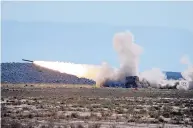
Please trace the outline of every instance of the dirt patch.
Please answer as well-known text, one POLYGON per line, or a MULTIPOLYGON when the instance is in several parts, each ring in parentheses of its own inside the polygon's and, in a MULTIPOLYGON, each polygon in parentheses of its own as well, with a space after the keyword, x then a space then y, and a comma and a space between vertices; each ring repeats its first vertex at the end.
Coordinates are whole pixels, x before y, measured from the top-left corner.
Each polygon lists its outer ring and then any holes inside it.
POLYGON ((141 89, 137 90, 127 89, 101 88, 72 88, 68 87, 46 88, 39 88, 35 86, 27 88, 25 87, 2 86, 1 91, 2 91, 1 106, 2 127, 12 127, 12 125, 19 127, 25 127, 29 126, 34 127, 93 127, 95 128, 100 127, 162 127, 192 127, 193 123, 193 91, 165 90, 157 90, 141 89), (174 97, 175 94, 178 97, 174 97))

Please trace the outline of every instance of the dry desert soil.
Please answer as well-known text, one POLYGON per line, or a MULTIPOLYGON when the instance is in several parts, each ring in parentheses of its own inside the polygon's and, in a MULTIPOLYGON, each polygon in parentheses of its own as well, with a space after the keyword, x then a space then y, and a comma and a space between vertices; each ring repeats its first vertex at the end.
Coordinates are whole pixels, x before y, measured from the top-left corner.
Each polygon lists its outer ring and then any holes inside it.
POLYGON ((152 128, 176 128, 178 127, 183 128, 187 127, 192 128, 193 124, 193 90, 185 91, 182 90, 138 89, 110 88, 96 88, 89 85, 82 86, 78 85, 69 85, 47 84, 1 84, 1 127, 4 128, 139 128, 143 127, 152 128))

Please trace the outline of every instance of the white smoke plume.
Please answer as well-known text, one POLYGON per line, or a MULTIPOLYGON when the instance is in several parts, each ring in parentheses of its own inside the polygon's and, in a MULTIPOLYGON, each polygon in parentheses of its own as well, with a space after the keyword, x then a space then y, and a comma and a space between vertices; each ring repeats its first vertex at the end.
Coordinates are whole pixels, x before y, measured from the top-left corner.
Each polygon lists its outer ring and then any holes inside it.
POLYGON ((187 65, 187 69, 181 73, 184 79, 188 81, 188 87, 182 88, 184 87, 178 86, 179 89, 183 89, 188 90, 189 89, 193 89, 193 65, 189 59, 190 58, 186 55, 185 55, 181 58, 180 62, 183 64, 187 65))
POLYGON ((142 52, 142 47, 141 47, 135 43, 134 44, 134 39, 132 34, 129 32, 121 32, 116 34, 115 33, 113 40, 113 46, 118 55, 120 66, 118 69, 113 68, 109 65, 106 63, 104 63, 100 66, 89 65, 83 64, 78 64, 59 62, 53 62, 39 61, 35 61, 34 64, 63 73, 66 73, 78 76, 79 77, 83 77, 95 80, 98 85, 100 85, 107 80, 120 80, 120 81, 124 80, 126 76, 137 76, 138 74, 138 67, 140 55, 142 52))
POLYGON ((141 47, 134 42, 134 38, 132 34, 129 32, 121 32, 123 33, 119 33, 115 34, 114 38, 113 39, 113 44, 114 48, 118 55, 120 63, 119 75, 120 79, 121 79, 126 76, 137 76, 138 74, 138 67, 139 63, 140 55, 142 52, 142 47, 141 47))
POLYGON ((166 84, 164 80, 166 79, 166 75, 158 68, 153 68, 150 70, 145 71, 141 73, 140 74, 139 76, 141 81, 142 80, 144 79, 148 81, 151 87, 159 88, 161 86, 165 86, 166 84))
POLYGON ((154 68, 150 70, 145 71, 139 74, 141 80, 145 79, 146 80, 148 81, 151 87, 159 88, 162 87, 173 87, 178 83, 176 87, 178 89, 182 90, 186 90, 193 89, 193 66, 190 61, 188 56, 186 55, 184 55, 180 60, 181 63, 187 65, 188 68, 184 71, 181 73, 183 78, 186 80, 166 80, 166 75, 158 68, 154 68))
POLYGON ((186 55, 185 55, 181 57, 180 61, 181 63, 186 65, 191 66, 191 63, 189 57, 186 55))
POLYGON ((115 74, 114 70, 108 63, 104 62, 103 62, 101 67, 100 68, 100 69, 97 75, 96 76, 96 80, 95 78, 96 84, 100 86, 101 85, 107 80, 112 80, 116 77, 114 77, 114 72, 115 74))
MULTIPOLYGON (((107 80, 124 81, 126 76, 139 76, 140 80, 143 84, 144 87, 149 86, 156 88, 171 86, 171 87, 175 86, 178 81, 174 80, 166 80, 166 75, 158 68, 153 68, 150 70, 145 71, 141 73, 140 74, 138 68, 139 64, 140 56, 143 50, 141 46, 140 46, 135 43, 133 35, 129 32, 125 31, 127 32, 124 32, 116 33, 113 38, 113 47, 118 56, 119 61, 120 63, 120 67, 116 69, 112 67, 107 63, 102 63, 102 65, 97 65, 77 64, 71 63, 57 62, 35 61, 34 64, 50 69, 64 73, 75 75, 79 77, 82 77, 95 80, 97 85, 101 85, 107 80)), ((189 83, 188 87, 184 86, 180 84, 176 87, 179 89, 185 89, 185 90, 193 88, 193 67, 190 62, 187 56, 184 56, 180 61, 184 64, 188 65, 188 69, 183 72, 182 71, 182 75, 189 83)))
POLYGON ((61 73, 65 73, 73 75, 76 75, 78 77, 82 77, 95 80, 96 76, 96 74, 98 74, 100 67, 100 66, 95 65, 79 64, 70 63, 60 62, 44 61, 34 61, 34 64, 45 68, 57 71, 61 73))
POLYGON ((97 84, 101 84, 107 80, 107 79, 114 80, 118 80, 122 81, 124 80, 126 76, 137 76, 138 74, 138 67, 140 55, 142 52, 142 48, 134 42, 134 40, 133 35, 129 32, 121 32, 116 34, 115 33, 113 40, 113 46, 118 55, 120 65, 119 69, 113 69, 110 65, 106 64, 103 64, 101 69, 98 75, 97 76, 97 84))

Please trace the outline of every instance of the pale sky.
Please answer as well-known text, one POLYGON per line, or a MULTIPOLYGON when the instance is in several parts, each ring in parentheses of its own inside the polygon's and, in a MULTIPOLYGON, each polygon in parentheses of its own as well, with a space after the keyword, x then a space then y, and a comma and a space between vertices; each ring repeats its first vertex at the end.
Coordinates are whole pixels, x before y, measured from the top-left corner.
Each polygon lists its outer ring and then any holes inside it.
POLYGON ((41 2, 35 1, 33 2, 2 2, 2 51, 2 62, 20 62, 22 58, 37 60, 68 61, 78 63, 100 64, 102 61, 106 61, 114 66, 119 66, 117 56, 113 49, 112 42, 113 35, 118 32, 128 30, 134 34, 135 42, 144 47, 144 52, 141 57, 140 70, 142 71, 153 67, 157 67, 163 70, 176 71, 182 71, 185 67, 180 62, 180 58, 186 53, 193 61, 193 2, 41 2))

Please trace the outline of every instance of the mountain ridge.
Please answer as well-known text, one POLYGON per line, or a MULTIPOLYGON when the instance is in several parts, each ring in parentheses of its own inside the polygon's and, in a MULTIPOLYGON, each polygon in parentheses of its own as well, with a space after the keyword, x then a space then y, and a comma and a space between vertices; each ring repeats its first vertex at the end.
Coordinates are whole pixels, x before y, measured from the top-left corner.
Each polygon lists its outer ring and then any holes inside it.
MULTIPOLYGON (((15 62, 11 63, 1 63, 1 83, 54 83, 73 84, 87 84, 91 85, 96 84, 96 82, 92 80, 90 80, 86 78, 79 78, 76 76, 64 73, 62 73, 48 69, 33 65, 32 63, 26 63, 15 62)), ((167 79, 172 79, 177 80, 183 78, 180 72, 166 71, 163 72, 166 73, 167 79)))
POLYGON ((88 78, 79 78, 76 76, 51 70, 37 66, 36 66, 31 63, 17 63, 13 62, 15 63, 1 63, 1 83, 54 83, 73 84, 87 84, 91 85, 95 84, 95 81, 87 79, 88 78))

